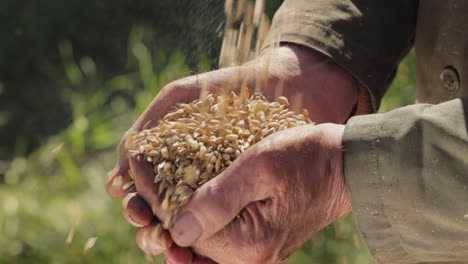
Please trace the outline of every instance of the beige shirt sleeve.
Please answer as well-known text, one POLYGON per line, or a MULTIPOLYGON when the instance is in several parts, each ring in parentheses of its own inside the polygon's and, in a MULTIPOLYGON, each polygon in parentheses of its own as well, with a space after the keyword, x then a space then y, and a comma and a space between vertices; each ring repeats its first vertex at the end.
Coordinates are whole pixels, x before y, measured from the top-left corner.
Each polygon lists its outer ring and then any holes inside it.
POLYGON ((396 0, 386 1, 364 0, 357 1, 345 0, 285 0, 273 19, 272 26, 263 47, 268 47, 283 42, 288 42, 303 45, 314 49, 332 58, 335 62, 348 70, 368 88, 371 95, 374 112, 378 109, 382 97, 394 77, 398 64, 413 44, 417 12, 418 0, 396 0))
POLYGON ((437 105, 419 104, 398 109, 387 113, 353 117, 347 122, 344 138, 344 170, 347 186, 351 194, 353 211, 361 232, 374 257, 381 263, 468 263, 468 97, 437 105))

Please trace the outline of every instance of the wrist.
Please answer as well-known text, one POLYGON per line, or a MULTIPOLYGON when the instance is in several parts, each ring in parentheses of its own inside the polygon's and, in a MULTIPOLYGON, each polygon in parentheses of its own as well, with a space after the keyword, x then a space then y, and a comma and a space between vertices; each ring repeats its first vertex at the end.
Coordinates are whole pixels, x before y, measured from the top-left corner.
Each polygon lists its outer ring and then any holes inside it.
POLYGON ((344 174, 343 151, 342 145, 345 127, 345 125, 329 124, 316 125, 320 132, 321 138, 323 138, 323 155, 327 155, 326 159, 327 161, 329 174, 323 177, 329 177, 329 193, 332 193, 330 204, 330 210, 331 210, 329 222, 330 223, 334 221, 338 218, 352 211, 350 195, 347 189, 344 174))
POLYGON ((333 139, 335 152, 332 159, 334 164, 335 171, 334 172, 334 179, 336 191, 339 195, 337 196, 337 200, 339 205, 338 216, 339 217, 352 211, 351 200, 350 195, 346 186, 344 171, 343 152, 343 140, 345 128, 345 125, 333 125, 334 128, 330 134, 333 139))

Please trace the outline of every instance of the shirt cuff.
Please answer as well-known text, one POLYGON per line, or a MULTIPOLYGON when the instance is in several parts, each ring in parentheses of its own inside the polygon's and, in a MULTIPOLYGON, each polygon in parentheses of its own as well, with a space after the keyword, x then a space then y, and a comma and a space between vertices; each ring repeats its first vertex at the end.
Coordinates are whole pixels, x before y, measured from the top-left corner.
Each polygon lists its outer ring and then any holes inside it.
POLYGON ((387 209, 384 200, 384 194, 398 194, 398 184, 381 174, 379 170, 379 152, 376 147, 381 143, 382 133, 375 133, 386 129, 380 126, 382 115, 378 114, 364 116, 351 117, 346 126, 343 140, 344 150, 344 168, 346 184, 351 197, 353 214, 362 236, 374 258, 381 263, 398 263, 405 262, 409 257, 400 244, 400 235, 392 226, 391 216, 386 214, 387 209))
POLYGON ((454 100, 437 105, 421 104, 412 105, 381 114, 353 117, 347 123, 343 138, 344 175, 351 199, 354 216, 362 235, 374 257, 381 263, 465 263, 468 258, 468 217, 467 213, 468 189, 468 142, 466 114, 468 98, 454 100))
POLYGON ((382 95, 375 96, 374 94, 377 89, 370 89, 370 87, 388 87, 390 83, 387 76, 385 76, 386 72, 381 70, 386 65, 380 65, 380 62, 370 58, 364 48, 352 47, 348 39, 345 48, 343 37, 341 34, 323 26, 311 23, 292 22, 288 23, 282 23, 280 28, 272 28, 265 42, 263 49, 269 47, 273 46, 277 43, 292 43, 311 48, 333 60, 337 64, 348 71, 358 80, 362 83, 370 96, 369 104, 375 113, 378 109, 382 95), (363 65, 372 65, 372 67, 363 67, 363 65), (361 65, 361 67, 356 67, 356 65, 361 65))
POLYGON ((415 28, 417 12, 417 1, 399 0, 386 1, 385 3, 370 0, 358 1, 326 0, 328 1, 285 0, 273 19, 268 35, 263 44, 263 48, 274 46, 282 42, 288 42, 305 46, 313 49, 327 56, 343 68, 347 70, 369 90, 370 100, 375 113, 378 109, 382 97, 394 78, 399 62, 412 46, 415 28))

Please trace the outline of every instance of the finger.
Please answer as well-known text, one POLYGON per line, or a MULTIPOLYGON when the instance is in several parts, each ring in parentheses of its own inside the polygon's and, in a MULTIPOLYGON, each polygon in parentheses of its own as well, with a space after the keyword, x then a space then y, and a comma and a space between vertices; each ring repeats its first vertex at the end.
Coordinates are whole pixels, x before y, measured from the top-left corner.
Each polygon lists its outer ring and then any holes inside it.
POLYGON ((164 255, 166 263, 177 264, 188 264, 192 263, 193 258, 193 254, 191 250, 187 248, 180 247, 175 244, 173 244, 168 250, 164 252, 165 256, 164 255))
POLYGON ((150 224, 153 218, 153 214, 149 205, 135 192, 133 192, 128 194, 123 200, 122 203, 122 212, 126 220, 131 224, 136 227, 142 227, 150 224))
POLYGON ((126 166, 122 167, 118 165, 111 171, 108 174, 106 180, 106 190, 109 196, 113 198, 123 197, 127 194, 128 190, 132 185, 133 180, 131 178, 128 171, 128 163, 126 166))
POLYGON ((154 177, 155 177, 152 164, 143 159, 141 155, 130 158, 129 163, 131 170, 135 177, 135 185, 138 193, 141 198, 150 206, 155 214, 155 208, 160 201, 158 193, 157 186, 154 182, 154 177))
POLYGON ((192 246, 194 242, 203 240, 213 235, 223 228, 234 219, 245 206, 251 202, 265 199, 272 196, 269 186, 268 175, 261 174, 261 169, 263 163, 260 158, 257 158, 255 147, 252 147, 245 152, 229 167, 222 173, 198 189, 187 204, 181 209, 171 230, 171 234, 175 242, 180 246, 192 246))
POLYGON ((150 255, 160 255, 163 251, 167 250, 171 247, 173 243, 168 232, 162 228, 161 223, 154 222, 147 226, 141 228, 137 231, 137 235, 136 237, 137 243, 141 250, 150 255))
POLYGON ((163 210, 161 206, 162 202, 162 198, 159 194, 159 185, 154 183, 154 178, 153 165, 145 160, 139 156, 135 156, 137 157, 130 158, 129 162, 131 169, 135 176, 135 185, 139 195, 150 207, 152 212, 163 222, 167 219, 167 211, 163 210))

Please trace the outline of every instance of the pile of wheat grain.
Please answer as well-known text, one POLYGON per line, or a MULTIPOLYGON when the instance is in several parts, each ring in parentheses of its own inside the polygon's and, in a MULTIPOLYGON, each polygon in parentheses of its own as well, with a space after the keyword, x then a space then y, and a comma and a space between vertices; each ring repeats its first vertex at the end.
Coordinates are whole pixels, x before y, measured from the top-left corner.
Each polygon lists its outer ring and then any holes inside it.
POLYGON ((277 131, 311 123, 306 110, 301 114, 297 114, 287 108, 289 104, 287 98, 281 96, 274 102, 270 102, 262 95, 257 93, 249 97, 248 90, 243 90, 241 97, 233 93, 227 96, 216 96, 211 94, 204 99, 194 101, 188 104, 179 104, 154 127, 130 135, 127 141, 127 148, 132 156, 143 157, 154 166, 154 182, 159 184, 159 194, 163 196, 162 208, 169 211, 169 218, 164 223, 165 228, 169 225, 180 207, 185 204, 196 189, 223 171, 243 152, 252 145, 277 131))

